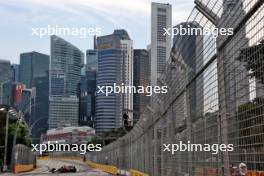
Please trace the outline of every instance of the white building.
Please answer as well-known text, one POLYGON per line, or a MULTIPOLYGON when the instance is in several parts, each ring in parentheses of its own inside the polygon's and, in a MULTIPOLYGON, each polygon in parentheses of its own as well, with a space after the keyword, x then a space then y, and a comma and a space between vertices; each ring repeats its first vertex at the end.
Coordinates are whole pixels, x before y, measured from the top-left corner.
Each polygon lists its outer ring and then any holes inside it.
POLYGON ((165 69, 166 62, 169 58, 171 48, 172 36, 170 35, 163 35, 165 32, 164 28, 168 29, 172 27, 172 8, 170 4, 166 4, 156 3, 153 2, 151 5, 151 85, 153 86, 157 85, 157 79, 159 76, 165 69))
POLYGON ((49 141, 50 143, 54 143, 58 142, 58 143, 77 144, 85 144, 91 140, 95 133, 95 131, 93 128, 84 126, 82 127, 78 127, 74 126, 72 127, 67 127, 59 128, 48 130, 46 134, 44 135, 42 135, 42 143, 46 143, 49 141))
MULTIPOLYGON (((123 82, 125 86, 129 86, 132 87, 133 85, 133 41, 131 40, 120 40, 123 53, 123 66, 122 75, 123 73, 122 80, 123 78, 122 84, 123 82)), ((123 99, 123 110, 125 114, 126 112, 129 117, 129 120, 132 124, 133 120, 133 92, 129 92, 125 94, 121 94, 124 96, 123 99)))

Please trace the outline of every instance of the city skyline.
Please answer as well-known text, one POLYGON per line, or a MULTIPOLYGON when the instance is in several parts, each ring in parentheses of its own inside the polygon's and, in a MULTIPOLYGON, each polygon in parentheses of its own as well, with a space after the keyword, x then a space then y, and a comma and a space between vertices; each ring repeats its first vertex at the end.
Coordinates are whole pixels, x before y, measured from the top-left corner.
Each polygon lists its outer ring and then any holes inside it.
MULTIPOLYGON (((49 48, 50 36, 45 36, 44 38, 40 38, 37 36, 32 36, 32 28, 37 27, 45 27, 49 25, 53 26, 58 25, 64 27, 101 27, 102 31, 101 36, 111 33, 115 29, 126 29, 130 35, 134 42, 135 48, 145 48, 150 42, 150 35, 148 32, 150 29, 150 20, 151 16, 150 12, 151 8, 151 0, 138 0, 131 2, 121 3, 121 1, 113 0, 105 2, 106 1, 93 1, 89 0, 81 1, 73 1, 63 2, 60 0, 50 2, 50 1, 41 2, 41 1, 24 0, 23 2, 15 0, 9 1, 0 1, 0 19, 3 18, 2 22, 0 25, 3 31, 0 35, 1 40, 0 45, 0 59, 9 60, 13 63, 19 63, 19 54, 21 53, 35 51, 49 55, 50 51, 49 48), (120 19, 120 14, 116 12, 117 8, 123 16, 120 19), (128 11, 131 13, 122 13, 128 11)), ((171 3, 173 7, 173 17, 172 23, 173 25, 186 20, 193 6, 193 2, 191 1, 175 0, 177 1, 167 0, 165 1, 157 0, 153 2, 171 3)), ((77 36, 58 35, 61 37, 80 48, 83 52, 93 48, 93 36, 82 39, 77 36)))
POLYGON ((78 175, 92 175, 94 169, 115 175, 184 176, 251 176, 264 174, 264 22, 264 0, 195 0, 191 3, 195 6, 189 11, 184 0, 153 1, 149 0, 67 0, 11 0, 7 2, 0 2, 0 21, 2 16, 6 19, 0 25, 4 31, 0 36, 6 48, 4 52, 0 51, 0 168, 5 172, 27 172, 33 175, 51 175, 62 172, 74 172, 78 175), (20 65, 13 65, 11 61, 1 56, 7 53, 13 56, 17 51, 17 46, 21 50, 30 46, 30 51, 20 52, 20 65), (171 15, 176 13, 183 18, 183 10, 190 15, 181 21, 171 15), (67 165, 55 166, 52 162, 63 160, 68 157, 67 165), (25 26, 29 30, 32 26, 37 33, 26 35, 25 26), (50 46, 49 55, 43 54, 46 46, 50 46), (21 45, 20 39, 27 36, 21 45), (232 29, 230 34, 223 32, 232 29), (18 16, 9 17, 8 13, 18 16), (45 39, 50 41, 45 45, 45 39), (78 164, 82 165, 83 169, 79 168, 78 164))

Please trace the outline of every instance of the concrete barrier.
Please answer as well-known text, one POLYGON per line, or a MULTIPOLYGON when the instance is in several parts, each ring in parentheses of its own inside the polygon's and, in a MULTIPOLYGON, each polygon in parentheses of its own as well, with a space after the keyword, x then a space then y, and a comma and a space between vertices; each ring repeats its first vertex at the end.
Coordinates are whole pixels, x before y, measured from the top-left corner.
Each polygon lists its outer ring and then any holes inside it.
POLYGON ((141 172, 136 170, 130 169, 130 176, 148 176, 148 174, 144 173, 141 172))
POLYGON ((95 163, 91 161, 86 161, 86 162, 89 166, 102 171, 108 173, 116 175, 118 172, 118 171, 117 167, 114 166, 101 164, 95 163))
POLYGON ((13 173, 17 174, 18 173, 32 171, 34 169, 34 165, 32 164, 17 164, 13 166, 13 173))

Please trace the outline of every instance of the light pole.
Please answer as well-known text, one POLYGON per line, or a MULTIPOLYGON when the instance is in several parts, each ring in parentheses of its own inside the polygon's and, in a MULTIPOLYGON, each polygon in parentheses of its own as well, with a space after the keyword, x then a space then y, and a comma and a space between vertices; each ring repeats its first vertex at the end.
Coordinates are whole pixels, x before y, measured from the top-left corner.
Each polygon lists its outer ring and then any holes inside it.
POLYGON ((9 119, 9 113, 7 110, 6 119, 6 123, 5 138, 5 144, 4 159, 3 172, 6 172, 7 170, 7 152, 8 138, 8 133, 9 119))
POLYGON ((22 115, 21 111, 19 111, 18 116, 17 125, 16 126, 15 133, 13 139, 12 154, 13 152, 12 159, 12 165, 15 165, 16 163, 16 151, 15 153, 16 141, 17 135, 20 124, 21 119, 22 115))
POLYGON ((7 164, 7 158, 8 142, 8 136, 9 120, 9 113, 10 113, 15 116, 16 115, 17 115, 14 109, 11 109, 11 107, 6 105, 5 105, 1 107, 0 110, 1 111, 6 111, 6 124, 5 128, 6 126, 5 133, 5 146, 4 157, 3 170, 5 173, 8 169, 7 164))

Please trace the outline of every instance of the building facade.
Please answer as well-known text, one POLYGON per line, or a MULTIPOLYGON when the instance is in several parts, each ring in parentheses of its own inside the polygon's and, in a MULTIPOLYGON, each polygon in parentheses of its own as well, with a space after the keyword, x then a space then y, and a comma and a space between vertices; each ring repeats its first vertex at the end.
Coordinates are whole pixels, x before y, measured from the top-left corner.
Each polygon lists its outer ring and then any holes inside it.
POLYGON ((164 28, 168 29, 172 27, 172 8, 170 4, 164 4, 152 2, 151 7, 151 85, 155 86, 156 84, 157 86, 157 79, 161 73, 165 70, 165 67, 166 63, 170 56, 171 44, 172 40, 171 39, 171 35, 164 35, 165 31, 164 28))
POLYGON ((21 93, 21 100, 19 105, 20 109, 28 108, 27 109, 27 110, 23 115, 24 119, 30 128, 32 128, 31 133, 33 140, 35 139, 33 138, 38 138, 39 132, 41 132, 43 129, 39 129, 39 128, 43 128, 45 129, 43 130, 47 130, 46 126, 41 126, 37 124, 39 122, 35 121, 39 119, 34 118, 36 117, 36 88, 34 87, 30 89, 23 89, 21 93), (36 124, 36 127, 35 125, 36 124), (39 130, 41 131, 38 131, 39 130))
POLYGON ((52 129, 60 127, 71 126, 78 126, 79 104, 78 98, 75 96, 71 96, 67 97, 49 97, 49 122, 48 120, 49 129, 52 129))
MULTIPOLYGON (((148 51, 144 49, 135 49, 134 52, 134 60, 133 85, 136 86, 142 86, 146 87, 150 85, 150 56, 148 51)), ((134 93, 133 96, 133 118, 134 124, 137 122, 140 116, 140 115, 148 104, 150 100, 150 97, 145 94, 139 93, 134 93)))
MULTIPOLYGON (((204 45, 202 41, 203 41, 204 36, 201 34, 194 35, 190 35, 186 34, 187 35, 175 35, 173 38, 173 42, 172 53, 179 56, 178 61, 182 63, 188 71, 188 80, 191 81, 202 67, 204 63, 203 58, 204 57, 201 53, 204 45)), ((194 119, 203 116, 204 112, 204 90, 205 92, 209 91, 203 89, 211 89, 204 87, 204 80, 203 76, 197 77, 197 81, 191 83, 190 88, 188 95, 188 101, 190 109, 190 114, 194 119)), ((202 29, 198 22, 184 22, 174 26, 174 29, 178 29, 182 28, 186 29, 202 29)))
POLYGON ((49 65, 49 56, 38 52, 33 51, 33 52, 24 53, 20 54, 20 62, 19 77, 19 81, 24 84, 25 84, 27 88, 30 88, 34 86, 35 84, 35 79, 41 77, 45 77, 48 75, 49 65))
POLYGON ((42 143, 47 143, 48 141, 51 143, 56 143, 56 141, 60 143, 73 144, 86 144, 90 141, 91 141, 95 133, 95 131, 93 128, 89 127, 62 127, 64 128, 59 128, 48 130, 47 133, 42 136, 42 143))
MULTIPOLYGON (((35 105, 36 115, 35 117, 31 117, 31 123, 35 123, 32 132, 36 138, 32 141, 35 143, 39 142, 39 138, 41 133, 45 133, 48 128, 48 107, 49 85, 49 67, 50 59, 48 55, 33 51, 29 52, 20 54, 19 80, 22 83, 26 85, 26 89, 32 89, 34 86, 36 90, 36 101, 35 105)), ((22 112, 26 113, 32 107, 23 107, 22 112)), ((30 105, 30 103, 27 104, 30 105)))
POLYGON ((96 70, 98 70, 98 53, 96 49, 91 49, 93 50, 87 50, 86 53, 86 63, 87 69, 96 70))
POLYGON ((83 52, 73 45, 65 40, 57 36, 53 35, 51 38, 51 46, 50 77, 50 84, 49 91, 50 89, 49 103, 49 129, 56 128, 60 126, 77 126, 78 124, 79 111, 78 88, 81 76, 81 69, 83 65, 84 56, 83 52))
POLYGON ((84 56, 83 52, 73 45, 72 44, 57 36, 53 35, 52 37, 51 35, 51 54, 50 69, 53 70, 60 70, 64 72, 65 78, 65 96, 70 95, 77 95, 78 85, 80 81, 80 71, 83 65, 84 56))
POLYGON ((4 99, 5 99, 7 98, 3 96, 4 92, 3 91, 3 84, 5 84, 5 83, 10 81, 10 61, 2 60, 0 58, 0 104, 3 104, 4 99))
POLYGON ((63 70, 50 70, 50 90, 49 95, 52 96, 64 96, 65 94, 65 75, 63 70))
POLYGON ((96 71, 94 70, 87 70, 84 75, 81 76, 81 78, 79 90, 79 109, 80 107, 79 114, 79 125, 84 126, 89 126, 93 128, 94 127, 95 111, 95 104, 96 84, 96 71))
POLYGON ((11 80, 14 82, 19 82, 19 64, 12 64, 11 67, 11 80))
MULTIPOLYGON (((97 41, 98 59, 98 69, 97 76, 96 80, 97 86, 112 86, 115 84, 121 86, 121 85, 132 86, 133 84, 133 43, 128 34, 125 30, 115 30, 113 34, 99 37, 98 36, 97 41)), ((111 93, 107 96, 101 92, 96 95, 96 109, 95 128, 97 133, 101 133, 109 131, 112 129, 121 127, 123 124, 122 116, 127 113, 131 122, 133 121, 133 93, 120 94, 122 93, 111 93)))

